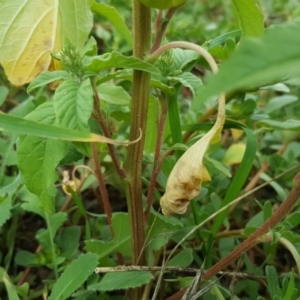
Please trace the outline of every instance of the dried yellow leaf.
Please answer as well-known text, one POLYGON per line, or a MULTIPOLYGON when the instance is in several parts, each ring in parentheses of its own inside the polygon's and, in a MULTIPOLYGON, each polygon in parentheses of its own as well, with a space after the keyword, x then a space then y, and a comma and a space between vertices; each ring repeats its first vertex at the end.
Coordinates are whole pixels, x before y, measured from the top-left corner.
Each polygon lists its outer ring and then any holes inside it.
MULTIPOLYGON (((203 182, 211 180, 209 173, 203 164, 203 159, 209 145, 220 140, 222 130, 225 120, 225 97, 223 94, 219 96, 218 103, 219 103, 217 120, 212 128, 197 142, 187 150, 177 162, 170 174, 167 182, 165 194, 161 198, 160 203, 163 214, 170 215, 175 213, 182 214, 186 212, 189 202, 200 194, 202 181, 203 182)), ((196 51, 204 57, 210 65, 214 73, 218 72, 218 68, 213 58, 206 50, 199 46, 190 43, 182 42, 173 42, 162 47, 162 49, 157 51, 152 55, 154 56, 159 54, 171 47, 179 47, 188 48, 196 51)))
POLYGON ((186 151, 177 162, 171 172, 168 179, 165 193, 160 202, 163 214, 170 215, 175 213, 182 214, 185 212, 190 201, 199 195, 201 187, 201 183, 212 180, 206 168, 203 164, 203 159, 206 151, 210 143, 220 139, 220 135, 225 119, 225 103, 224 99, 221 99, 222 105, 219 109, 218 119, 212 129, 208 132, 197 142, 186 151))
POLYGON ((84 0, 80 1, 74 0, 20 0, 12 2, 11 0, 2 0, 0 12, 0 61, 10 82, 17 86, 30 82, 42 72, 48 69, 51 61, 51 51, 60 51, 62 46, 66 39, 70 41, 75 47, 83 47, 87 37, 92 27, 92 15, 89 8, 89 0, 84 0))

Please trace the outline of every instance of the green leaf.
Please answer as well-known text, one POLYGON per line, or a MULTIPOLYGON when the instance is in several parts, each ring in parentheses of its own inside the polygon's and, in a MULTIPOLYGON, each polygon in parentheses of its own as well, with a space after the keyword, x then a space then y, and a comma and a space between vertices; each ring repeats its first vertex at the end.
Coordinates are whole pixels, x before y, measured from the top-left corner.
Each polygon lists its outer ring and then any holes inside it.
POLYGON ((289 105, 289 104, 296 103, 294 102, 298 101, 298 97, 293 95, 283 95, 281 96, 280 96, 273 98, 269 101, 264 109, 264 113, 269 114, 278 112, 280 109, 285 107, 289 105))
POLYGON ((39 258, 37 254, 29 252, 30 251, 21 250, 17 252, 17 253, 14 260, 17 265, 22 266, 41 266, 43 263, 39 258))
MULTIPOLYGON (((216 47, 217 46, 221 45, 225 43, 227 39, 231 38, 235 39, 237 38, 239 39, 241 35, 241 30, 233 30, 235 31, 228 32, 217 37, 205 43, 207 43, 208 50, 210 50, 216 47)), ((205 47, 205 44, 204 45, 205 47)))
POLYGON ((0 227, 9 219, 11 214, 10 215, 10 211, 12 207, 12 205, 11 200, 8 194, 3 194, 0 189, 0 227))
POLYGON ((21 197, 23 201, 27 201, 24 203, 22 203, 21 207, 25 210, 36 214, 45 219, 45 213, 41 208, 39 205, 39 202, 37 196, 29 192, 27 188, 26 190, 26 186, 21 190, 20 194, 20 198, 21 197))
POLYGON ((150 213, 149 219, 148 224, 149 222, 148 242, 147 245, 149 245, 154 251, 159 250, 165 245, 169 242, 170 238, 178 231, 178 229, 182 227, 180 221, 173 218, 166 218, 160 214, 158 214, 150 213))
POLYGON ((60 212, 53 214, 49 214, 46 212, 44 216, 45 220, 47 224, 47 229, 43 229, 38 232, 36 236, 37 239, 43 247, 44 249, 51 250, 55 257, 55 252, 54 239, 58 229, 60 228, 67 219, 67 214, 62 212, 60 212))
POLYGON ((186 87, 190 89, 194 97, 196 97, 196 93, 203 89, 203 85, 201 80, 196 76, 189 72, 185 72, 175 77, 168 77, 168 79, 172 81, 179 82, 186 87))
POLYGON ((256 0, 233 0, 233 4, 238 18, 238 21, 244 35, 247 36, 257 37, 262 35, 264 31, 264 17, 258 6, 256 2, 256 0))
POLYGON ((0 228, 9 219, 11 214, 10 212, 12 207, 12 203, 23 184, 20 176, 17 176, 14 181, 10 184, 0 189, 0 228))
POLYGON ((206 156, 204 161, 207 161, 214 166, 217 170, 221 172, 226 176, 230 178, 231 178, 231 174, 230 172, 222 163, 207 156, 206 156))
POLYGON ((70 188, 68 189, 72 196, 76 204, 81 215, 84 217, 85 221, 85 236, 86 240, 92 239, 91 238, 91 230, 88 216, 83 203, 82 199, 78 196, 76 192, 70 188))
POLYGON ((79 243, 81 234, 81 228, 78 226, 71 226, 63 228, 59 235, 57 236, 56 241, 62 250, 61 256, 63 256, 67 258, 71 258, 77 251, 79 247, 79 243))
MULTIPOLYGON (((47 212, 54 212, 54 200, 57 190, 54 185, 54 184, 57 179, 57 175, 55 169, 65 154, 67 149, 65 142, 57 140, 32 136, 21 136, 20 139, 17 151, 18 159, 18 166, 22 174, 25 184, 29 191, 38 196, 41 205, 47 212)), ((46 102, 26 117, 35 121, 44 122, 51 125, 56 123, 53 107, 51 102, 46 102)))
POLYGON ((68 79, 61 84, 57 89, 54 96, 54 108, 58 123, 61 127, 77 130, 87 131, 89 129, 88 124, 88 120, 91 114, 93 106, 93 93, 89 78, 80 83, 74 79, 68 79))
POLYGON ((112 253, 119 252, 125 255, 132 256, 131 243, 131 239, 129 223, 129 218, 128 214, 122 213, 118 213, 113 216, 112 221, 112 225, 114 232, 114 237, 111 241, 107 242, 102 241, 98 240, 89 240, 85 241, 86 251, 92 252, 98 254, 100 261, 112 253))
POLYGON ((112 84, 108 83, 103 83, 97 87, 100 99, 108 103, 116 105, 128 105, 131 99, 131 98, 125 90, 120 86, 116 86, 112 84))
POLYGON ((290 281, 289 279, 289 283, 285 294, 283 300, 289 300, 293 298, 293 295, 295 291, 295 286, 294 273, 292 270, 290 281))
POLYGON ((127 272, 121 272, 109 273, 105 275, 102 279, 100 283, 94 284, 90 286, 89 285, 89 289, 96 290, 108 291, 115 290, 132 288, 142 286, 142 285, 147 283, 154 278, 153 277, 153 276, 150 272, 146 271, 131 271, 127 272))
POLYGON ((52 82, 59 80, 65 80, 71 77, 70 73, 66 72, 68 71, 57 70, 52 72, 46 71, 42 73, 30 83, 27 89, 27 92, 30 93, 35 89, 39 87, 44 86, 52 82))
POLYGON ((3 282, 5 286, 7 291, 8 297, 9 300, 18 300, 20 299, 17 293, 16 288, 10 279, 4 268, 0 267, 0 282, 3 282))
POLYGON ((51 295, 48 299, 51 300, 59 300, 66 299, 77 289, 85 282, 89 275, 91 275, 98 264, 98 259, 97 255, 91 253, 87 253, 82 255, 76 260, 75 260, 70 264, 68 266, 63 273, 59 278, 54 285, 51 295))
POLYGON ((239 89, 265 85, 270 82, 278 80, 291 75, 300 74, 300 69, 298 68, 300 61, 299 50, 300 52, 300 38, 299 34, 300 28, 300 21, 279 26, 275 26, 267 30, 265 34, 260 38, 245 38, 240 44, 237 50, 222 66, 219 72, 215 75, 211 77, 206 87, 201 94, 202 99, 206 99, 222 92, 226 92, 239 89))
POLYGON ((184 267, 188 267, 193 261, 193 251, 191 248, 187 248, 182 250, 169 260, 167 265, 170 266, 184 267))
POLYGON ((5 102, 6 98, 9 93, 9 89, 5 86, 0 86, 0 106, 5 102))
POLYGON ((269 127, 274 129, 285 130, 289 130, 300 131, 300 121, 298 120, 291 119, 284 121, 268 120, 264 120, 257 122, 257 126, 261 127, 264 126, 269 127))
POLYGON ((109 20, 111 24, 113 24, 116 28, 121 34, 122 36, 131 47, 133 43, 131 33, 128 28, 122 17, 119 13, 114 7, 106 5, 102 3, 93 3, 91 7, 92 12, 96 13, 101 15, 109 20))
POLYGON ((196 52, 192 50, 186 50, 178 48, 176 48, 172 50, 172 57, 174 60, 174 66, 176 70, 182 70, 191 63, 191 62, 196 61, 199 59, 199 54, 196 52))
MULTIPOLYGON (((243 129, 246 135, 246 150, 243 157, 242 161, 227 191, 224 199, 221 206, 224 206, 228 204, 236 198, 239 194, 244 184, 253 165, 253 162, 256 154, 257 144, 256 138, 251 130, 245 127, 241 126, 241 129, 243 129)), ((225 210, 216 217, 213 227, 211 231, 214 236, 223 223, 227 215, 228 211, 229 210, 225 210)))
POLYGON ((156 98, 152 96, 149 97, 147 116, 147 121, 145 138, 145 142, 144 151, 147 153, 154 153, 156 144, 157 134, 157 109, 159 104, 158 103, 156 98))
MULTIPOLYGON (((97 80, 98 85, 104 82, 109 81, 112 79, 126 80, 131 81, 133 80, 133 74, 132 70, 128 69, 129 70, 125 69, 123 70, 119 70, 113 73, 110 73, 105 76, 104 76, 97 80)), ((174 93, 174 87, 164 84, 161 79, 161 76, 155 76, 159 78, 151 78, 151 85, 152 87, 157 88, 164 92, 165 94, 170 95, 174 93)))
MULTIPOLYGON (((14 133, 19 134, 26 134, 39 137, 44 137, 48 138, 65 140, 69 141, 92 142, 92 141, 99 142, 108 142, 102 136, 90 133, 90 132, 79 131, 62 128, 31 120, 21 118, 10 115, 0 114, 0 131, 5 131, 14 133)), ((53 105, 53 103, 49 102, 47 104, 53 105)))
POLYGON ((133 57, 127 57, 118 52, 114 51, 113 52, 104 54, 99 56, 89 57, 84 58, 83 62, 87 71, 97 72, 97 73, 103 70, 113 68, 119 68, 134 69, 152 73, 155 74, 160 74, 159 70, 150 64, 137 58, 133 57))
POLYGON ((275 270, 274 266, 266 266, 266 277, 268 285, 268 290, 270 294, 271 298, 273 298, 276 296, 280 297, 281 300, 282 298, 282 291, 281 291, 278 277, 276 269, 275 270))

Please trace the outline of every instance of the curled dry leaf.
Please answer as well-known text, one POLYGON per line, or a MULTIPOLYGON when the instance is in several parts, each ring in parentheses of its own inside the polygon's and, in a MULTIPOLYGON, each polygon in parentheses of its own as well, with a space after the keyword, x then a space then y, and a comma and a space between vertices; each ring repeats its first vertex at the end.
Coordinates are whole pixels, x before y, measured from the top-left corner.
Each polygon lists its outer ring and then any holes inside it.
MULTIPOLYGON (((225 119, 225 97, 223 94, 219 96, 218 103, 219 103, 217 120, 212 128, 197 142, 187 150, 177 162, 171 172, 168 179, 165 192, 160 201, 163 214, 168 215, 185 213, 188 205, 191 200, 200 194, 201 186, 202 182, 209 181, 211 180, 210 176, 206 168, 203 164, 203 159, 206 151, 209 145, 220 140, 221 133, 225 119)), ((214 72, 218 71, 217 65, 210 60, 214 60, 208 53, 210 65, 213 65, 214 72)), ((202 47, 201 52, 206 51, 202 47)))
POLYGON ((223 95, 219 101, 223 103, 222 108, 219 104, 219 112, 217 121, 210 131, 205 134, 202 138, 187 150, 177 162, 172 170, 168 179, 165 193, 161 199, 160 202, 163 214, 168 215, 175 214, 173 213, 184 214, 190 201, 199 195, 201 188, 201 183, 212 180, 206 168, 203 164, 203 158, 207 149, 209 144, 219 141, 225 118, 225 103, 223 95))
POLYGON ((70 195, 72 194, 68 191, 68 187, 69 187, 76 192, 78 191, 78 187, 79 187, 81 183, 79 179, 75 177, 71 180, 69 174, 70 173, 66 170, 64 171, 63 172, 63 183, 62 188, 65 193, 65 194, 70 195))

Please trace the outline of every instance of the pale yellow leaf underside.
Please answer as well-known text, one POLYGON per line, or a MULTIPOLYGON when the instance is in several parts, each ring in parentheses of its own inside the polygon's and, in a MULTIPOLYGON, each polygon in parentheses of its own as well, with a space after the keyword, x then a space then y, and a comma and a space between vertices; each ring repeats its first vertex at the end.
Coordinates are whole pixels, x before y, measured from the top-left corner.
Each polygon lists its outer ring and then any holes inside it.
POLYGON ((65 38, 68 39, 77 47, 82 46, 90 30, 92 20, 88 0, 20 0, 16 1, 6 0, 1 0, 0 9, 0 61, 10 82, 17 86, 30 82, 42 72, 48 69, 51 62, 51 52, 60 50, 65 38), (73 30, 69 29, 71 25, 73 30), (79 23, 83 26, 80 28, 79 23))

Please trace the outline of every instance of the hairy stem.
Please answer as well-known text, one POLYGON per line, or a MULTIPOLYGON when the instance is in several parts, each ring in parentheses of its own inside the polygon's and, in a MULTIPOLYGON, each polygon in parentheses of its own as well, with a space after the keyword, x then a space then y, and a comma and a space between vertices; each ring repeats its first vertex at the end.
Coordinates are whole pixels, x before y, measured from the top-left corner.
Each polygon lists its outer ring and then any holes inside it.
POLYGON ((177 9, 177 7, 173 7, 168 10, 164 18, 162 18, 162 13, 160 10, 157 17, 156 26, 156 34, 154 42, 151 48, 150 53, 152 53, 157 50, 160 46, 163 38, 165 34, 165 32, 170 21, 177 9), (164 21, 161 20, 164 19, 164 21))
POLYGON ((112 236, 114 236, 114 234, 112 226, 112 212, 110 204, 107 190, 105 184, 104 178, 101 170, 101 166, 96 147, 95 143, 91 143, 92 153, 93 158, 95 166, 95 173, 99 186, 99 188, 102 200, 105 213, 107 216, 108 223, 112 236))
MULTIPOLYGON (((93 79, 92 84, 94 95, 94 111, 93 116, 100 126, 103 132, 104 136, 111 138, 111 134, 106 121, 104 117, 100 108, 100 100, 97 89, 95 79, 94 81, 93 79)), ((114 166, 118 174, 121 178, 125 178, 126 176, 124 169, 122 167, 116 152, 114 145, 110 144, 107 144, 114 166)))
POLYGON ((158 131, 156 142, 155 154, 154 159, 153 170, 148 190, 147 199, 147 204, 146 209, 144 215, 146 222, 148 219, 152 203, 157 177, 158 176, 162 166, 160 156, 163 139, 164 130, 168 108, 168 100, 166 99, 162 99, 161 104, 162 102, 162 108, 160 118, 159 120, 158 131))
MULTIPOLYGON (((147 117, 148 101, 150 89, 150 74, 145 72, 134 70, 133 76, 131 122, 130 139, 136 139, 142 130, 142 137, 138 142, 129 146, 128 149, 127 159, 125 163, 126 179, 126 195, 131 226, 133 257, 133 264, 145 264, 145 256, 142 249, 145 241, 145 227, 143 214, 142 195, 142 163, 147 117)), ((137 0, 133 0, 133 18, 134 56, 143 60, 149 50, 151 34, 151 15, 150 8, 144 6, 137 0)))

